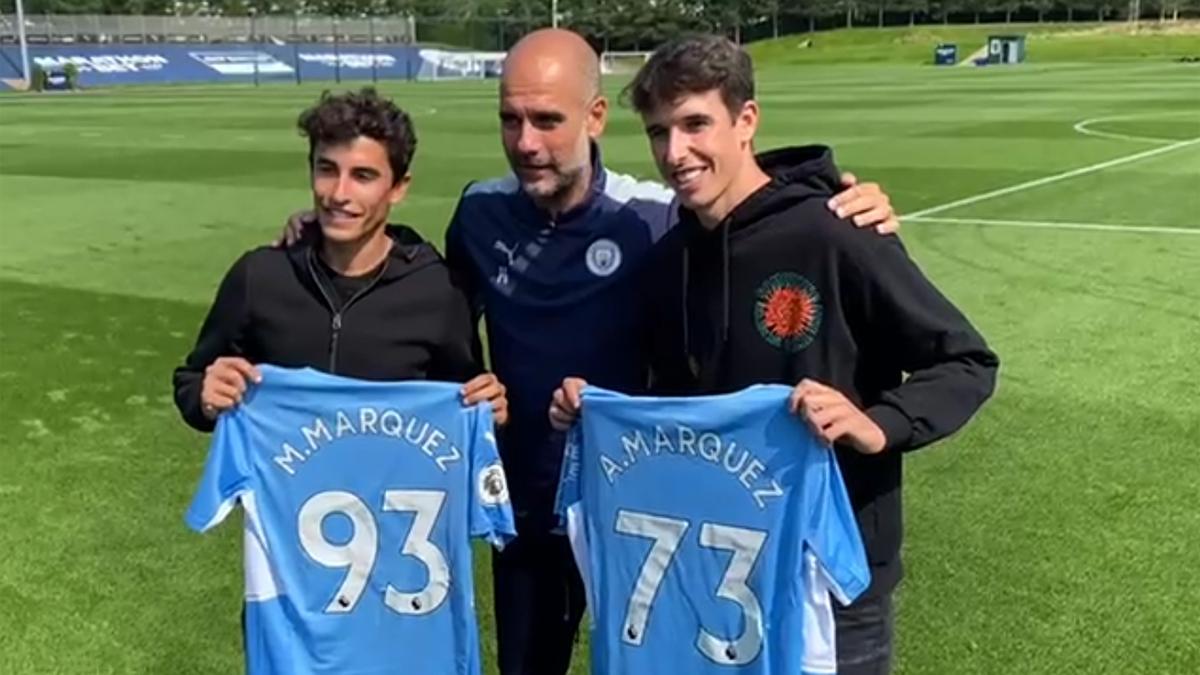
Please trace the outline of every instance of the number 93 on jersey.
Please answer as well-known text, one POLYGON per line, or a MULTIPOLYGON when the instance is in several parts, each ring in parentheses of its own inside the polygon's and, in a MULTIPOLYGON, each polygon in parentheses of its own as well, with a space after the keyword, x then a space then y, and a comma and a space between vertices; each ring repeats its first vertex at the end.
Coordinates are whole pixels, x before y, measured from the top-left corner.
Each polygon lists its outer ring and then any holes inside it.
POLYGON ((377 592, 388 609, 400 615, 425 615, 435 611, 446 601, 451 581, 450 569, 444 552, 430 539, 446 501, 446 492, 433 490, 396 490, 383 491, 380 510, 374 513, 364 500, 351 492, 334 490, 317 493, 304 502, 297 517, 299 541, 304 553, 317 565, 340 571, 341 579, 324 610, 327 614, 346 614, 354 611, 367 592, 377 592), (377 578, 381 570, 409 570, 398 557, 408 557, 424 570, 405 574, 409 578, 425 576, 424 583, 415 588, 386 581, 371 583, 373 572, 377 578), (399 550, 381 540, 380 519, 400 519, 405 514, 411 514, 412 524, 399 550), (381 560, 382 556, 397 557, 396 561, 381 560))

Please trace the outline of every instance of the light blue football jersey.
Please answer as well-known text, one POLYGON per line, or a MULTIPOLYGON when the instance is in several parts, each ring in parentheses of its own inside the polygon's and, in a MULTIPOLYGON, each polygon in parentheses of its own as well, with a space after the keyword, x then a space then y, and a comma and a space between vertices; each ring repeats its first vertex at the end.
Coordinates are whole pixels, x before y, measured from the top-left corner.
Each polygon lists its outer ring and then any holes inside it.
POLYGON ((582 416, 570 435, 558 500, 585 581, 592 615, 592 672, 598 675, 657 675, 668 672, 695 675, 806 675, 837 672, 832 598, 846 605, 868 588, 870 577, 862 541, 833 451, 822 445, 787 407, 790 387, 762 384, 731 395, 687 398, 630 397, 593 387, 585 389, 582 416))
POLYGON ((245 513, 246 647, 247 671, 252 675, 367 674, 476 675, 480 670, 470 538, 481 537, 501 546, 515 535, 505 476, 495 447, 490 405, 463 407, 457 384, 426 382, 381 383, 352 380, 308 369, 294 370, 262 366, 262 383, 251 387, 242 405, 219 418, 203 475, 185 521, 201 533, 221 522, 239 501, 245 513))

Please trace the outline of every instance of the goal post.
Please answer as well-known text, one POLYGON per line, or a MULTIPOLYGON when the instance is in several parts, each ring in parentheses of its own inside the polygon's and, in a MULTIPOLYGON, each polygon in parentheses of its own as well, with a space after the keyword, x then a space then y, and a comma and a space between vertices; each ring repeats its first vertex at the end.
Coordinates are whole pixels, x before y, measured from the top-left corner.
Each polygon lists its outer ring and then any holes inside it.
POLYGON ((605 75, 633 75, 649 58, 652 52, 646 51, 608 51, 601 54, 601 72, 605 75))
POLYGON ((481 52, 457 51, 429 48, 421 48, 419 52, 420 64, 417 74, 417 80, 462 80, 494 78, 499 76, 505 54, 504 52, 481 52))

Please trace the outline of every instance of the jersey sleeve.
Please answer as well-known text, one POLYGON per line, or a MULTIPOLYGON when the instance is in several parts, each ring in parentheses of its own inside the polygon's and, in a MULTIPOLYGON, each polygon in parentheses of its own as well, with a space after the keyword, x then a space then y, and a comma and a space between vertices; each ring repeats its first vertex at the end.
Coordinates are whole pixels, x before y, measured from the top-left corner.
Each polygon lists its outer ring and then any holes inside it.
POLYGON ((566 528, 569 509, 581 500, 580 479, 582 439, 582 422, 575 424, 567 433, 557 493, 555 503, 555 512, 560 528, 566 528))
POLYGON ((476 405, 470 412, 471 464, 471 536, 484 538, 495 547, 502 548, 516 536, 514 520, 505 472, 498 453, 491 407, 486 404, 476 405))
POLYGON ((190 528, 198 532, 205 532, 223 521, 243 493, 249 490, 250 474, 246 443, 235 413, 224 413, 216 424, 202 476, 184 520, 190 528))
POLYGON ((814 442, 807 452, 805 491, 805 543, 816 559, 831 591, 841 604, 848 605, 870 585, 870 572, 861 536, 843 479, 833 451, 814 442))
POLYGON ((597 607, 598 600, 594 594, 595 589, 592 582, 590 562, 591 557, 587 534, 587 517, 583 509, 581 487, 581 458, 584 421, 580 420, 567 433, 558 491, 556 496, 555 511, 559 524, 556 532, 565 534, 568 538, 576 565, 582 579, 588 608, 597 607))

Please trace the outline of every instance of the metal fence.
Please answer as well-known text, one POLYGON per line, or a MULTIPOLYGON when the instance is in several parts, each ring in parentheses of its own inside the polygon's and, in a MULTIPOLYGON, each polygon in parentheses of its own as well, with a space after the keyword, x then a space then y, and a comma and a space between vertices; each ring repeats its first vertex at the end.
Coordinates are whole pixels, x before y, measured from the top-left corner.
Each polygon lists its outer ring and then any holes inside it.
MULTIPOLYGON (((307 43, 404 45, 422 43, 480 50, 506 50, 519 36, 542 25, 537 17, 503 17, 463 19, 440 17, 385 16, 353 19, 307 15, 278 15, 250 17, 25 14, 26 32, 29 44, 246 43, 279 44, 307 43)), ((1022 22, 1088 22, 1128 20, 1128 13, 1120 3, 1084 11, 1063 3, 1044 11, 1028 5, 1011 10, 933 13, 929 11, 888 9, 885 2, 848 13, 789 11, 743 23, 724 32, 742 43, 782 35, 856 26, 893 26, 1022 22)), ((566 26, 584 30, 599 51, 652 49, 670 34, 653 25, 637 31, 614 28, 610 33, 596 35, 567 21, 566 26)), ((1190 5, 1168 13, 1164 8, 1143 8, 1142 20, 1200 18, 1200 6, 1190 5)), ((16 16, 0 14, 0 45, 17 43, 16 16)))
MULTIPOLYGON (((412 44, 415 40, 415 25, 412 17, 402 16, 349 19, 321 16, 206 17, 195 16, 88 15, 25 14, 26 37, 30 44, 115 43, 236 43, 243 42, 286 43, 327 42, 398 44, 412 44)), ((14 43, 18 40, 16 15, 0 15, 0 43, 14 43)))

